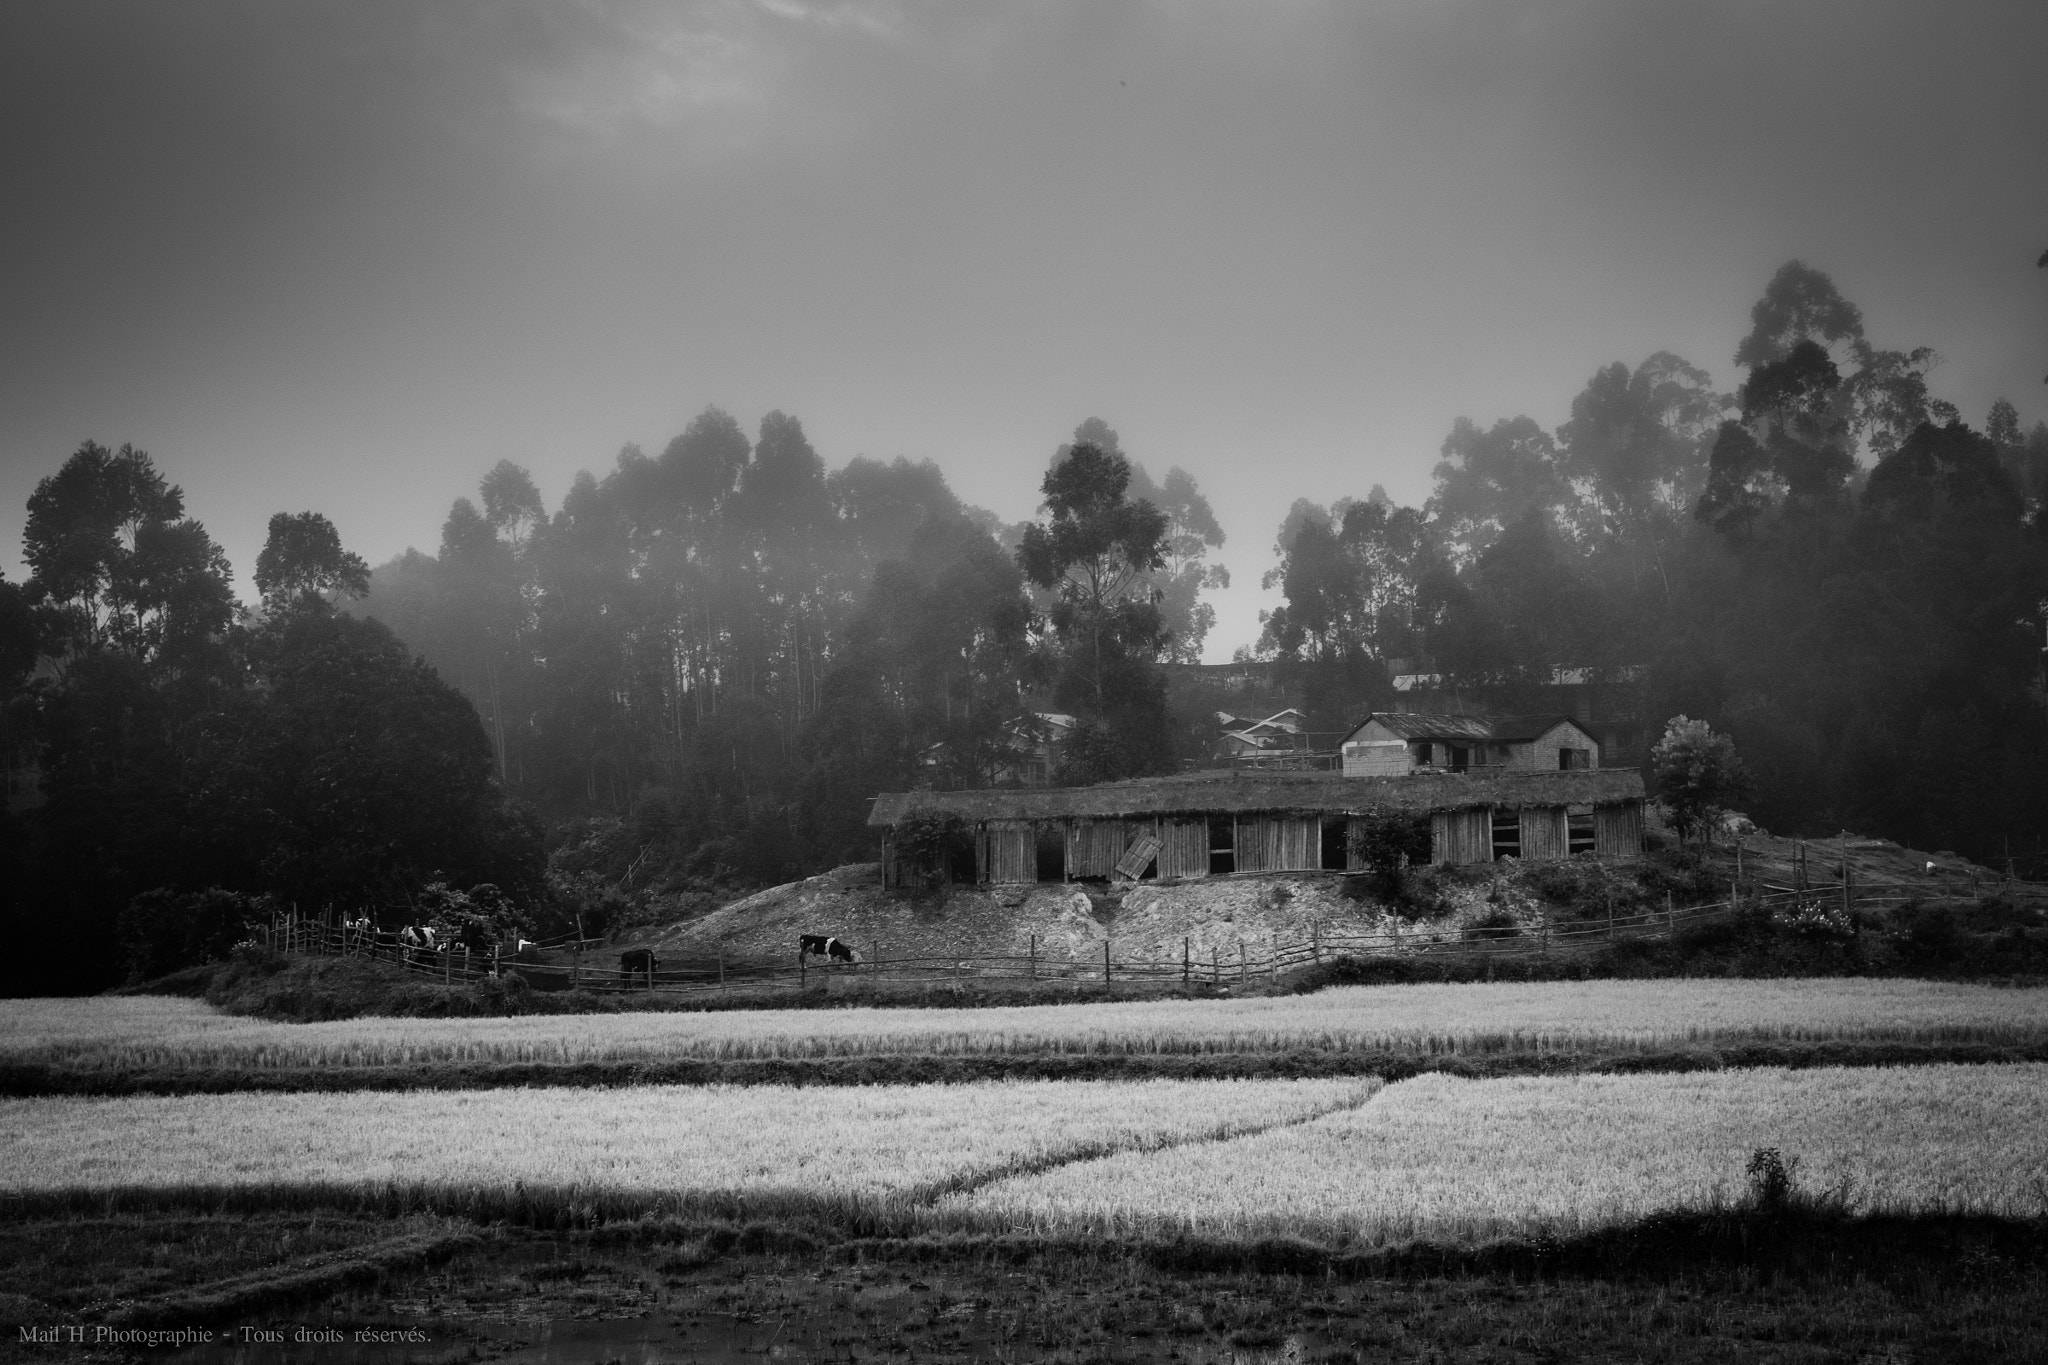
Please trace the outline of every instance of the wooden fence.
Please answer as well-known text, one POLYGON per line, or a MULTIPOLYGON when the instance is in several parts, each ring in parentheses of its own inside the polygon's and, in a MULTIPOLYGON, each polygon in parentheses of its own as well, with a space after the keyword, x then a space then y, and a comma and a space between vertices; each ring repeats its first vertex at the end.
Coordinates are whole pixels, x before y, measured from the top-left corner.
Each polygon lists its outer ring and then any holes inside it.
POLYGON ((1764 886, 1716 902, 1558 924, 1474 926, 1458 929, 1412 928, 1389 934, 1342 933, 1315 926, 1304 940, 1267 945, 1211 943, 1199 953, 1187 937, 1177 957, 1132 956, 1107 938, 1083 955, 1055 954, 1033 936, 1025 954, 889 956, 883 943, 869 943, 859 962, 831 962, 792 954, 781 960, 733 957, 659 959, 653 972, 623 970, 620 945, 570 938, 538 945, 548 960, 538 962, 455 948, 429 950, 403 947, 388 930, 364 932, 315 921, 285 918, 268 935, 283 952, 363 956, 394 963, 411 972, 453 985, 514 971, 538 990, 649 991, 681 997, 760 993, 763 988, 826 989, 948 981, 1036 981, 1087 986, 1151 986, 1164 991, 1269 982, 1286 973, 1340 957, 1412 957, 1495 960, 1586 954, 1619 940, 1660 938, 1748 913, 1784 912, 1799 906, 1843 911, 1879 909, 1926 895, 1923 888, 1847 884, 1801 890, 1764 886))

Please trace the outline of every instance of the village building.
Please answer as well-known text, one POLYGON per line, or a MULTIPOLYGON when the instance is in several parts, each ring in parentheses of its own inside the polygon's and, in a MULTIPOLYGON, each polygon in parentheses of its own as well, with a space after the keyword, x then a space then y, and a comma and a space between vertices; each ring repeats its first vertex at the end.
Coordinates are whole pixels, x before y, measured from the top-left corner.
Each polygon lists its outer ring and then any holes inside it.
POLYGON ((1543 772, 1599 769, 1600 745, 1590 730, 1567 715, 1500 717, 1404 713, 1374 713, 1347 734, 1339 745, 1343 773, 1348 777, 1383 777, 1433 771, 1466 772, 1543 772))
POLYGON ((1357 870, 1359 864, 1350 847, 1355 821, 1388 809, 1429 820, 1434 863, 1482 863, 1502 858, 1553 859, 1584 853, 1630 858, 1642 852, 1644 786, 1635 769, 1603 770, 1591 763, 1583 768, 1431 767, 1385 776, 1357 776, 1331 772, 1204 772, 1076 788, 1031 788, 885 794, 876 798, 868 824, 881 830, 884 885, 914 881, 922 869, 902 865, 891 835, 913 813, 936 811, 956 816, 969 836, 949 874, 958 880, 1002 884, 1129 877, 1192 878, 1231 874, 1357 870))

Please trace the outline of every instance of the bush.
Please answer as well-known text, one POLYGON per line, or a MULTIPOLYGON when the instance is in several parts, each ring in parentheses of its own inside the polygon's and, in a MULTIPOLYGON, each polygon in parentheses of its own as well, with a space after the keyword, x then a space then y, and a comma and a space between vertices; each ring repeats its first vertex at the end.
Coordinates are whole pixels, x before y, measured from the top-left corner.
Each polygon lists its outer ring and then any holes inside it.
POLYGON ((226 960, 248 933, 248 923, 268 917, 268 907, 252 897, 215 887, 201 892, 178 894, 162 887, 135 897, 120 915, 115 931, 126 959, 127 977, 132 984, 200 964, 226 960))
POLYGON ((1406 867, 1429 864, 1432 854, 1430 817, 1385 807, 1369 807, 1352 821, 1348 850, 1367 868, 1382 899, 1397 901, 1403 889, 1406 867))
POLYGON ((971 829, 958 814, 930 806, 919 806, 908 811, 892 832, 891 839, 897 858, 908 865, 932 887, 944 886, 951 878, 951 868, 963 855, 972 857, 971 829))
POLYGON ((1745 1172, 1749 1185, 1751 1203, 1760 1211, 1781 1211, 1792 1202, 1796 1192, 1796 1175, 1799 1163, 1797 1156, 1788 1164, 1776 1147, 1755 1148, 1746 1165, 1745 1172))

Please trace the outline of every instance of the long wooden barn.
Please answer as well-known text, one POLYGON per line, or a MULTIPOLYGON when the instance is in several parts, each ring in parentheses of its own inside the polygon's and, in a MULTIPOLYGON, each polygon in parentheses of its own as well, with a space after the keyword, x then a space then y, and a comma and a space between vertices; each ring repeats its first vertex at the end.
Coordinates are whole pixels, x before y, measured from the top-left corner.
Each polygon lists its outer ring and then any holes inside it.
MULTIPOLYGON (((868 823, 881 829, 885 884, 903 881, 890 831, 914 811, 935 809, 958 816, 972 833, 974 880, 1001 883, 1107 878, 1149 838, 1157 843, 1146 869, 1159 878, 1192 878, 1215 874, 1357 869, 1349 844, 1353 822, 1372 809, 1405 810, 1430 819, 1435 863, 1477 863, 1503 858, 1552 859, 1583 852, 1623 858, 1641 854, 1644 786, 1635 770, 1577 770, 1484 775, 1453 773, 1364 778, 1327 773, 1197 774, 1084 787, 893 793, 876 798, 868 823)), ((954 876, 970 876, 963 859, 954 876)))

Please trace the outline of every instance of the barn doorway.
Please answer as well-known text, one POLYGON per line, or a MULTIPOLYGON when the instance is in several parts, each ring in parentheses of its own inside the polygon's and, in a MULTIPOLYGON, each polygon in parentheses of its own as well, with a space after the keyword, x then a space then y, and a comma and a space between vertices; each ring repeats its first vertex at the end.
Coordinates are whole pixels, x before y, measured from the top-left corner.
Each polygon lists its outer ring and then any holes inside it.
POLYGON ((1064 828, 1056 823, 1041 823, 1035 826, 1035 876, 1039 882, 1064 882, 1066 878, 1066 838, 1064 828))
POLYGON ((1492 853, 1495 860, 1509 857, 1520 858, 1522 854, 1520 819, 1519 811, 1495 807, 1492 812, 1491 822, 1492 832, 1492 853))
POLYGON ((1320 867, 1324 870, 1341 871, 1348 869, 1348 842, 1349 822, 1345 819, 1324 818, 1321 823, 1320 867))
POLYGON ((1209 868, 1211 875, 1229 874, 1235 871, 1235 821, 1233 816, 1212 816, 1208 820, 1209 868))

